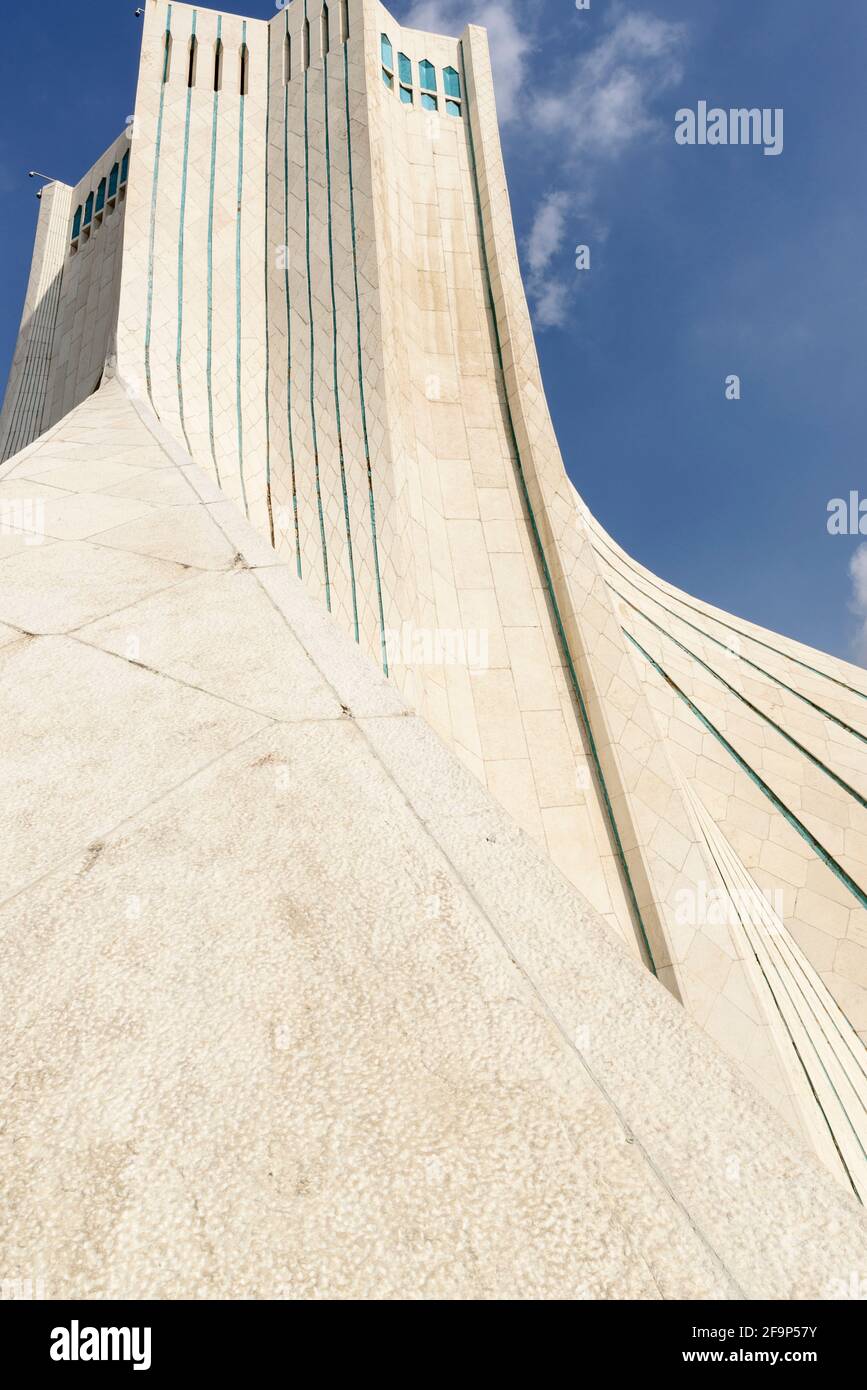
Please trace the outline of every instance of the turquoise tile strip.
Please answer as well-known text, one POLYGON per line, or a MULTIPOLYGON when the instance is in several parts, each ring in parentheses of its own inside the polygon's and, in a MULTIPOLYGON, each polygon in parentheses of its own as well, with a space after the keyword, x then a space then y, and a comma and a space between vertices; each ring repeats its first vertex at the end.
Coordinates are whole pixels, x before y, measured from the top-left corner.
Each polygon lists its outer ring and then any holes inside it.
POLYGON ((271 546, 275 547, 275 540, 271 480, 270 397, 270 349, 269 286, 271 249, 269 243, 269 204, 270 196, 269 159, 271 124, 271 28, 269 23, 267 30, 266 113, 264 162, 264 248, 263 261, 264 283, 265 339, 264 405, 265 435, 266 500, 271 546))
POLYGON ((635 890, 606 782, 588 712, 569 645, 542 539, 531 501, 517 438, 505 374, 501 338, 490 273, 472 128, 472 107, 464 60, 463 46, 460 42, 459 47, 462 80, 467 104, 466 126, 486 295, 491 319, 508 430, 520 491, 530 524, 537 559, 543 574, 548 601, 553 617, 605 815, 629 903, 648 967, 656 976, 657 970, 646 928, 635 890))
POLYGON ((776 809, 807 843, 813 851, 847 889, 862 908, 867 909, 867 894, 827 850, 763 779, 728 741, 725 737, 634 637, 624 627, 623 632, 659 676, 690 710, 694 716, 702 725, 726 750, 741 769, 772 803, 776 809))
MULTIPOLYGON (((309 385, 309 400, 316 494, 324 575, 326 606, 331 612, 331 595, 329 567, 322 501, 315 396, 315 337, 311 269, 310 208, 310 176, 308 90, 309 68, 305 62, 304 73, 304 141, 305 163, 305 218, 307 293, 309 324, 309 352, 310 362, 309 385)), ((304 23, 307 24, 307 0, 304 2, 304 23)))
POLYGON ((357 370, 360 410, 367 476, 370 520, 380 635, 381 660, 384 673, 388 675, 388 660, 379 554, 373 477, 367 423, 362 342, 354 191, 349 90, 348 41, 344 33, 343 47, 346 132, 348 167, 349 201, 356 328, 357 370))
POLYGON ((867 799, 836 773, 778 723, 733 686, 717 671, 665 629, 658 624, 631 601, 610 585, 615 594, 646 622, 720 683, 725 689, 766 723, 813 765, 867 810, 867 799))
MULTIPOLYGON (((184 255, 185 217, 192 96, 192 85, 188 83, 186 104, 179 219, 178 256, 178 312, 176 358, 176 374, 180 423, 188 453, 192 453, 185 423, 182 369, 184 275, 184 255)), ((191 25, 191 42, 195 38, 196 32, 197 11, 193 9, 191 25)))
MULTIPOLYGON (((705 639, 713 643, 745 665, 756 671, 765 678, 794 697, 862 743, 867 744, 867 737, 853 727, 788 684, 780 678, 754 662, 711 633, 704 630, 664 604, 652 595, 646 594, 627 576, 619 574, 620 579, 625 579, 643 598, 648 599, 669 617, 675 619, 705 639)), ((606 564, 611 565, 611 561, 594 544, 594 550, 606 564)), ((608 581, 612 590, 614 586, 608 581)), ((624 598, 625 603, 631 601, 624 598)))
MULTIPOLYGON (((781 651, 772 645, 735 626, 712 614, 704 612, 686 599, 675 596, 680 604, 707 620, 711 619, 722 627, 733 632, 740 638, 745 638, 775 655, 785 662, 791 662, 819 677, 839 686, 843 689, 859 698, 867 700, 867 694, 849 685, 844 681, 814 667, 794 656, 781 651)), ((618 555, 612 550, 618 560, 639 575, 648 584, 671 597, 659 582, 643 575, 636 565, 631 561, 618 555)), ((594 548, 598 550, 598 546, 594 543, 594 548)))
POLYGON ((345 464, 338 373, 338 329, 334 267, 332 217, 332 193, 328 77, 328 55, 323 51, 323 75, 325 155, 329 272, 332 330, 332 372, 335 415, 347 552, 350 579, 355 641, 359 641, 359 623, 356 580, 345 464))
MULTIPOLYGON (((215 447, 212 365, 213 331, 213 239, 219 92, 215 85, 213 100, 208 225, 207 244, 207 329, 206 374, 210 448, 218 486, 221 482, 215 447)), ((217 43, 221 42, 222 15, 217 18, 217 43)))
MULTIPOLYGON (((288 81, 284 81, 283 142, 284 166, 284 216, 283 220, 284 234, 283 243, 287 352, 287 397, 286 402, 288 438, 290 457, 292 498, 297 576, 302 579, 302 572, 296 468, 292 419, 292 314, 289 277, 289 242, 288 219, 289 196, 288 129, 288 110, 289 88, 288 81)), ((288 36, 288 9, 284 13, 285 23, 284 33, 288 36)))
MULTIPOLYGON (((771 930, 765 934, 764 943, 771 959, 776 955, 783 964, 777 967, 787 996, 801 1015, 801 1006, 797 1006, 783 980, 783 971, 787 972, 809 1015, 837 1057, 848 1085, 853 1084, 838 1050, 843 1048, 863 1080, 867 1080, 867 1049, 851 1024, 833 1000, 833 1010, 828 1008, 828 998, 832 998, 820 975, 813 971, 813 979, 810 974, 810 966, 806 967, 794 949, 789 933, 771 930), (818 1007, 834 1037, 830 1036, 822 1020, 810 1000, 808 990, 812 991, 818 1007), (842 1017, 845 1026, 841 1028, 837 1013, 842 1017)), ((712 852, 718 864, 727 862, 729 878, 740 878, 745 887, 754 891, 757 886, 746 868, 722 833, 718 831, 719 840, 712 852)), ((710 842, 706 824, 701 826, 704 838, 710 842)), ((743 915, 739 914, 748 934, 751 924, 744 922, 743 915)), ((811 1046, 816 1047, 815 1038, 811 1037, 811 1046)), ((703 813, 708 816, 707 810, 702 806, 703 813)))
MULTIPOLYGON (((237 185, 236 250, 236 401, 238 459, 240 482, 245 514, 249 521, 249 508, 245 482, 244 469, 243 409, 242 400, 242 299, 241 276, 242 216, 244 157, 245 96, 242 91, 239 96, 239 139, 237 185)), ((247 20, 242 23, 242 46, 246 44, 247 20)))
POLYGON ((149 232, 146 316, 144 350, 146 387, 151 404, 159 419, 159 414, 153 400, 150 356, 154 283, 154 257, 158 188, 165 91, 167 83, 171 29, 172 5, 168 4, 164 44, 164 57, 155 142, 149 232))
MULTIPOLYGON (((859 1192, 850 1169, 846 1162, 833 1126, 823 1106, 804 1056, 791 1030, 773 984, 752 941, 751 934, 744 928, 753 957, 769 991, 781 1023, 785 1031, 826 1128, 848 1182, 856 1198, 861 1202, 859 1192)), ((820 1053, 808 1031, 806 1035, 812 1046, 815 1058, 837 1102, 850 1130, 855 1143, 864 1157, 867 1157, 855 1126, 831 1076, 824 1064, 820 1053)), ((728 876, 709 838, 704 834, 704 842, 723 883, 728 887, 728 876)), ((780 985, 795 1012, 800 1014, 781 974, 780 985)), ((823 1036, 827 1037, 822 1028, 823 1036)))

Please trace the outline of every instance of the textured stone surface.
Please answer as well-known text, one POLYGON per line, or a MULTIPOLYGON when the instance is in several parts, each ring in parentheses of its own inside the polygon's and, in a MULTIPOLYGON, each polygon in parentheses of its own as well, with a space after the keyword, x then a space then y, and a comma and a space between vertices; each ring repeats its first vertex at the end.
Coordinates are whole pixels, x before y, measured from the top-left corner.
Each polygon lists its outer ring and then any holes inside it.
POLYGON ((149 414, 111 382, 73 414, 78 431, 107 442, 119 418, 132 442, 151 440, 163 457, 147 499, 174 554, 231 551, 232 560, 204 575, 93 540, 31 548, 0 567, 25 563, 60 636, 26 636, 0 607, 0 664, 7 819, 0 937, 4 994, 0 1038, 4 1101, 0 1259, 7 1278, 43 1277, 47 1297, 832 1298, 867 1261, 867 1232, 858 1208, 581 897, 281 565, 249 566, 258 539, 238 512, 195 499, 193 471, 149 414), (160 568, 162 583, 113 594, 100 567, 106 555, 160 568), (101 612, 81 622, 80 588, 101 612), (48 566, 50 553, 75 548, 66 567, 48 566))
MULTIPOLYGON (((126 696, 135 712, 161 708, 153 671, 190 688, 190 744, 207 746, 209 700, 272 722, 325 717, 314 669, 331 669, 336 700, 357 718, 391 720, 408 703, 508 817, 657 977, 846 1189, 867 1195, 867 895, 867 682, 864 672, 692 600, 638 566, 597 526, 568 477, 547 408, 515 244, 486 36, 471 24, 459 39, 405 28, 376 0, 330 6, 330 44, 323 51, 321 0, 299 0, 263 20, 147 0, 133 124, 74 189, 51 184, 42 204, 22 329, 0 425, 0 454, 45 431, 10 460, 0 483, 0 653, 10 647, 3 628, 50 636, 81 702, 100 686, 81 669, 83 643, 99 648, 105 673, 119 660, 139 662, 126 696), (131 178, 89 237, 63 241, 76 205, 128 148, 131 178), (412 105, 382 81, 381 34, 412 64, 412 105), (100 391, 98 422, 69 409, 92 392, 107 362, 125 384, 100 391), (286 621, 307 657, 287 686, 279 637, 286 621), (421 60, 435 65, 439 108, 420 107, 421 60), (460 74, 461 116, 444 110, 443 72, 460 74), (372 684, 368 665, 386 656, 391 679, 372 684), (251 624, 245 661, 236 659, 241 615, 251 624), (186 82, 193 29, 198 46, 193 86, 186 82), (240 93, 241 45, 249 56, 248 91, 240 93), (224 56, 219 91, 212 80, 218 40, 224 56), (241 544, 234 534, 239 511, 252 523, 241 544), (311 28, 310 65, 302 63, 304 20, 311 28)), ((77 711, 68 748, 58 734, 63 702, 49 694, 41 719, 61 781, 82 758, 81 797, 70 796, 34 856, 42 866, 74 836, 95 775, 77 711)), ((142 732, 130 728, 131 778, 114 769, 105 794, 111 813, 134 813, 142 732)), ((35 816, 39 794, 26 789, 39 753, 30 747, 9 771, 16 794, 35 816)), ((21 822, 7 843, 9 882, 20 872, 21 822)), ((35 679, 24 647, 14 654, 23 682, 35 679)))

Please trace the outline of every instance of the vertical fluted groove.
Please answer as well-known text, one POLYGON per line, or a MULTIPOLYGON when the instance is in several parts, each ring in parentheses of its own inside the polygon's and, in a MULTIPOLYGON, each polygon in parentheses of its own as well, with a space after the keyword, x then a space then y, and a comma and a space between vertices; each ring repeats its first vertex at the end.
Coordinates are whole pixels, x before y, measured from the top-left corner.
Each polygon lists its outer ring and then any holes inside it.
POLYGON ((514 424, 505 375, 502 348, 489 266, 471 120, 470 97, 461 42, 459 49, 466 108, 466 125, 468 137, 470 164, 480 241, 480 252, 489 310, 492 319, 495 347, 509 437, 521 495, 528 515, 535 551, 543 574, 547 596, 580 718, 602 803, 634 921, 638 931, 646 963, 655 976, 657 971, 650 942, 633 883, 585 701, 570 648, 539 528, 531 502, 514 424))
MULTIPOLYGON (((185 118, 179 219, 178 254, 178 315, 176 361, 176 371, 180 425, 183 433, 188 452, 192 452, 185 424, 182 370, 184 269, 185 217, 192 94, 192 85, 188 82, 185 118)), ((192 14, 191 41, 195 38, 197 13, 194 9, 192 14)))
MULTIPOLYGON (((246 516, 249 521, 249 511, 244 472, 243 406, 242 401, 242 300, 241 277, 242 211, 244 167, 244 145, 245 95, 242 90, 239 95, 239 135, 237 189, 236 248, 236 406, 238 461, 242 497, 246 516)), ((246 44, 247 24, 246 19, 242 25, 242 48, 246 44)))
POLYGON ((324 124, 327 209, 329 272, 332 324, 332 349, 333 390, 344 517, 352 601, 354 631, 355 641, 359 641, 359 624, 356 582, 342 430, 338 375, 338 333, 333 249, 331 172, 328 83, 328 54, 323 52, 324 124))
MULTIPOLYGON (((214 465, 217 483, 221 483, 215 448, 212 361, 213 337, 213 239, 219 92, 215 82, 213 101, 207 246, 207 329, 206 374, 210 449, 214 465)), ((217 17, 217 45, 221 42, 222 15, 217 17)))
POLYGON ((167 83, 169 55, 169 40, 171 32, 172 5, 168 4, 164 44, 164 57, 155 143, 149 230, 147 292, 144 352, 146 387, 151 404, 159 419, 159 414, 153 401, 150 358, 150 350, 152 323, 154 280, 154 255, 159 174, 165 91, 167 83))
POLYGON ((360 410, 368 487, 369 509, 380 634, 381 658, 384 673, 388 675, 388 660, 378 543, 374 487, 367 425, 361 328, 360 300, 358 278, 357 245, 352 156, 351 124, 349 94, 348 36, 344 34, 343 43, 346 128, 348 167, 349 201, 357 348, 357 368, 360 410))
MULTIPOLYGON (((305 233, 306 255, 307 293, 309 321, 309 357, 310 361, 309 394, 310 418, 313 452, 315 484, 324 576, 326 606, 331 612, 331 596, 329 567, 322 501, 315 399, 315 339, 311 271, 310 240, 310 181, 308 83, 309 75, 309 54, 301 56, 304 63, 304 141, 305 163, 305 233)), ((307 0, 305 0, 303 16, 307 25, 307 0)))

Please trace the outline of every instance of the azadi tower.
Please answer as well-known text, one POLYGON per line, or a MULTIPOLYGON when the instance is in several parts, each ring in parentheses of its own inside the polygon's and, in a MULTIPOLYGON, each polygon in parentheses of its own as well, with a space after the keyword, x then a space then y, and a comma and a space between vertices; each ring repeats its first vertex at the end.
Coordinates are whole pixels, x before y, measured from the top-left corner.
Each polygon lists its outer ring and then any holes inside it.
POLYGON ((3 877, 3 1278, 41 1280, 47 1296, 409 1298, 832 1298, 867 1292, 864 1033, 867 1019, 867 673, 692 599, 632 561, 590 515, 566 473, 547 409, 516 253, 484 30, 452 38, 405 29, 375 0, 295 0, 266 21, 146 0, 134 120, 76 186, 45 186, 21 329, 0 423, 0 660, 5 715, 3 877))

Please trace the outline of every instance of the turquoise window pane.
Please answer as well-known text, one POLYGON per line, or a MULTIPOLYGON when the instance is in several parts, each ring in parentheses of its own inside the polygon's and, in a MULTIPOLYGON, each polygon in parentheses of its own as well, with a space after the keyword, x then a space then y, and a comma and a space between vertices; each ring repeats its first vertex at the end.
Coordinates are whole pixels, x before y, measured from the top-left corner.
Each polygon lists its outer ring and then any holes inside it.
POLYGON ((391 43, 386 34, 381 34, 381 56, 383 65, 393 71, 393 51, 391 43))
POLYGON ((98 186, 95 211, 98 213, 103 209, 105 203, 106 189, 106 180, 104 177, 98 186))
POLYGON ((437 100, 436 96, 423 92, 421 95, 421 103, 423 108, 429 110, 437 110, 437 100))
POLYGON ((82 208, 79 204, 74 216, 72 231, 72 240, 76 239, 79 235, 81 226, 82 214, 82 208))
POLYGON ((448 67, 443 71, 444 85, 444 90, 446 95, 460 99, 461 95, 460 76, 454 68, 448 67))
POLYGON ((122 184, 127 181, 129 162, 129 151, 124 153, 121 166, 121 176, 120 180, 122 184))
POLYGON ((393 90, 394 82, 393 75, 384 68, 382 70, 382 76, 384 84, 391 90, 393 90))
POLYGON ((84 219, 84 225, 86 226, 91 222, 93 210, 94 196, 93 192, 90 192, 86 200, 84 219))
POLYGON ((403 53, 399 53, 398 57, 399 75, 400 81, 411 86, 413 81, 412 74, 412 64, 408 57, 403 53))
POLYGON ((436 71, 433 64, 426 60, 422 60, 419 65, 420 81, 421 87, 427 90, 435 91, 437 86, 436 81, 436 71))
POLYGON ((403 104, 413 104, 413 94, 411 89, 406 87, 400 86, 400 99, 403 104))
POLYGON ((108 190, 109 197, 114 197, 117 191, 119 171, 119 166, 116 162, 110 172, 108 190))
POLYGON ((447 99, 445 103, 445 108, 447 113, 453 116, 461 116, 461 107, 459 102, 447 99))

